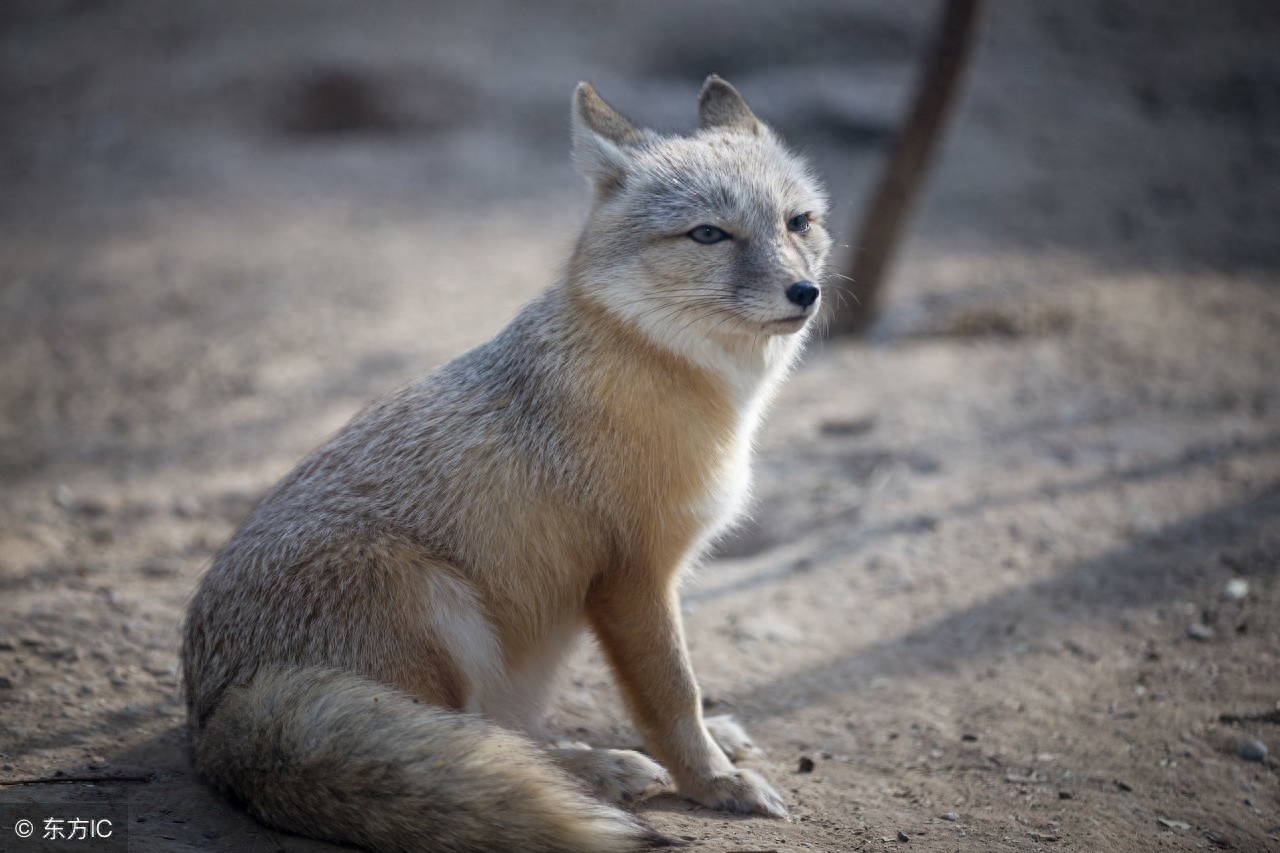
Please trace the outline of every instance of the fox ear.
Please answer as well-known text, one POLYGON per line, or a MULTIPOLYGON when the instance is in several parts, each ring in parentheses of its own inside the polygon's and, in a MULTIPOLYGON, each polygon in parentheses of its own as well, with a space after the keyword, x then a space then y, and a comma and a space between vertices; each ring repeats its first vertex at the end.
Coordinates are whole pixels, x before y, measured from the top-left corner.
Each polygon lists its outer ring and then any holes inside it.
POLYGON ((643 140, 643 133, 628 120, 601 98, 589 83, 581 82, 576 88, 573 99, 572 118, 573 153, 576 168, 599 190, 607 193, 618 187, 624 180, 630 158, 627 149, 643 140))
POLYGON ((756 135, 764 131, 764 126, 753 113, 737 90, 726 81, 713 73, 706 79, 699 97, 699 125, 701 129, 718 128, 756 135))

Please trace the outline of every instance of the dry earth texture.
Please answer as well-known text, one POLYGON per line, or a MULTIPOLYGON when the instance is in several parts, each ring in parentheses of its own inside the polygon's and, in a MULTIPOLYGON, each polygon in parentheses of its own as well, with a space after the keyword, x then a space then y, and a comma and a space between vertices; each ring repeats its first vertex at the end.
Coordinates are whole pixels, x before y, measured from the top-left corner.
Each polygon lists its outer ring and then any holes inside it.
MULTIPOLYGON (((761 441, 753 518, 699 573, 686 592, 689 640, 710 708, 739 714, 768 754, 756 764, 787 796, 792 822, 724 816, 666 796, 642 806, 644 818, 701 851, 1280 850, 1280 579, 1280 8, 1273 2, 1009 2, 991 4, 969 89, 871 339, 817 344, 781 397, 761 441)), ((185 754, 176 667, 177 624, 199 574, 259 494, 364 403, 494 334, 529 297, 555 280, 585 209, 586 192, 568 164, 567 115, 571 86, 584 77, 637 120, 668 129, 692 127, 696 89, 708 71, 726 75, 819 169, 834 190, 836 230, 847 235, 884 154, 935 11, 933 4, 817 2, 385 4, 9 0, 0 9, 0 789, 2 801, 38 800, 63 818, 103 797, 127 805, 132 850, 320 850, 326 846, 269 831, 202 787, 185 754), (125 776, 131 781, 12 785, 21 779, 125 776)), ((624 748, 637 743, 597 650, 584 643, 558 689, 550 727, 564 736, 624 748)), ((6 822, 3 850, 48 849, 13 837, 6 822)))

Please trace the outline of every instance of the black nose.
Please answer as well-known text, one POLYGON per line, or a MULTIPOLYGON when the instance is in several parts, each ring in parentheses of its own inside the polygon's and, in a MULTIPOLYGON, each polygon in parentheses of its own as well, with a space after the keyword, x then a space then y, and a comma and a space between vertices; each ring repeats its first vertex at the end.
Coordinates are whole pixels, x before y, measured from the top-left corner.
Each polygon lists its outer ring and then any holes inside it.
POLYGON ((815 302, 819 295, 819 288, 806 279, 794 283, 787 288, 786 293, 788 300, 797 305, 806 308, 815 302))

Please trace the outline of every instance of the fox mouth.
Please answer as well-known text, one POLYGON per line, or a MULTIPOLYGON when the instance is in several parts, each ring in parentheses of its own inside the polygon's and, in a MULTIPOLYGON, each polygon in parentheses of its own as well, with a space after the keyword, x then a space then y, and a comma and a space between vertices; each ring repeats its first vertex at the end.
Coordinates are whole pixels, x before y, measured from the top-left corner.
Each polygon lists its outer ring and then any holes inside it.
POLYGON ((807 313, 803 313, 788 317, 772 320, 765 323, 765 329, 772 332, 788 333, 798 331, 811 316, 807 313))

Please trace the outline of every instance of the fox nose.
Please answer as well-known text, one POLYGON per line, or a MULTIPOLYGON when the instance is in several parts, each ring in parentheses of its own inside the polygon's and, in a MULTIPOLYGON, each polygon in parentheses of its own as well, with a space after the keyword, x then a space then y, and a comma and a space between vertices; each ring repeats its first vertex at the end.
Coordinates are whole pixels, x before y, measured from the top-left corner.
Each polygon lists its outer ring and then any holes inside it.
POLYGON ((785 292, 787 299, 796 305, 807 308, 817 300, 819 295, 819 288, 810 281, 806 280, 801 280, 790 285, 785 292))

